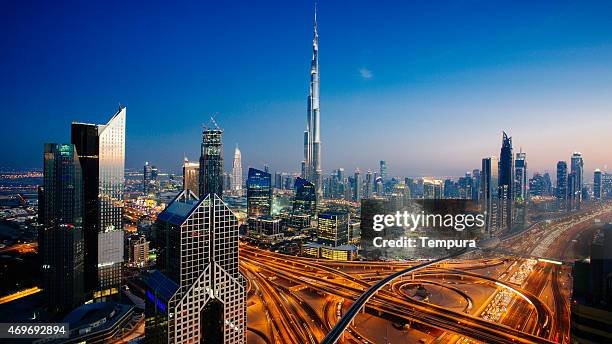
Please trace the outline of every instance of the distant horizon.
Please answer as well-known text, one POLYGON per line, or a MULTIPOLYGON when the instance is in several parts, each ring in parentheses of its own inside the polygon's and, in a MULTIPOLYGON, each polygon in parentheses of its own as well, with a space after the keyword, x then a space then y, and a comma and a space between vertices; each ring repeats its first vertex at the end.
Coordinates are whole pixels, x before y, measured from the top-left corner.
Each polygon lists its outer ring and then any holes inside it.
MULTIPOLYGON (((432 4, 406 3, 373 5, 363 0, 351 4, 329 1, 319 4, 318 17, 320 47, 322 168, 326 175, 342 166, 349 175, 356 169, 378 171, 378 160, 387 160, 390 175, 421 176, 457 176, 480 167, 482 157, 499 155, 502 129, 513 137, 514 152, 526 151, 529 175, 548 172, 555 181, 557 160, 568 161, 575 150, 583 153, 587 180, 591 180, 595 169, 607 170, 612 164, 612 67, 612 25, 607 14, 612 12, 611 2, 582 3, 573 1, 501 4, 432 4)), ((224 157, 226 170, 230 171, 234 144, 239 143, 243 156, 243 168, 270 165, 272 171, 299 172, 302 156, 312 39, 313 3, 270 2, 267 6, 245 2, 232 7, 214 3, 152 4, 146 7, 113 1, 70 4, 6 3, 0 24, 6 35, 0 36, 0 44, 12 53, 0 56, 3 131, 0 142, 6 148, 0 155, 0 167, 23 169, 41 167, 44 142, 69 143, 71 121, 106 123, 120 102, 127 106, 126 167, 139 170, 146 160, 166 171, 179 171, 184 157, 198 161, 202 126, 213 112, 224 131, 224 157)))

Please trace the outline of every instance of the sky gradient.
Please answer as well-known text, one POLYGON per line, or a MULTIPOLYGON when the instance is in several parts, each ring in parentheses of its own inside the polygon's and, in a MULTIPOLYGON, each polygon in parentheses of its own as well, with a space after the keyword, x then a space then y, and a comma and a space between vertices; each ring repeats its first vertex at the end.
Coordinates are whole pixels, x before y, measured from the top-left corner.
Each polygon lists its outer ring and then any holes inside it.
MULTIPOLYGON (((481 157, 499 154, 502 129, 513 137, 515 152, 522 148, 527 154, 529 171, 554 171, 556 160, 568 160, 573 151, 583 152, 588 181, 594 168, 612 170, 612 2, 547 1, 537 2, 458 1, 454 2, 396 1, 370 2, 320 1, 319 6, 322 165, 325 173, 342 166, 347 171, 377 169, 379 159, 387 160, 391 175, 459 175, 480 166, 481 157)), ((302 160, 312 34, 313 7, 310 1, 215 2, 171 4, 167 2, 82 2, 7 1, 0 4, 0 94, 1 138, 0 167, 27 168, 41 166, 44 142, 69 142, 70 121, 105 123, 120 103, 127 106, 127 167, 139 167, 147 160, 165 170, 178 171, 184 154, 194 161, 199 157, 200 131, 212 113, 218 112, 217 120, 225 131, 225 166, 230 169, 235 143, 241 147, 244 169, 269 164, 273 171, 298 171, 302 160)))

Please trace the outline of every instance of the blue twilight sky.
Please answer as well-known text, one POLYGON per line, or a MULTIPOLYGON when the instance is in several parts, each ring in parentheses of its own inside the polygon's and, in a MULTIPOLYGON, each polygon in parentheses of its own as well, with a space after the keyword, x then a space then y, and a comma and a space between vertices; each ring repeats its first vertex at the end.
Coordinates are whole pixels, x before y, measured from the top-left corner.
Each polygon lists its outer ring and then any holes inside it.
MULTIPOLYGON (((530 171, 553 171, 557 160, 567 159, 575 149, 584 153, 587 173, 597 168, 612 170, 612 1, 323 1, 319 2, 322 162, 325 172, 341 166, 351 173, 355 167, 376 169, 380 159, 387 160, 392 175, 459 175, 480 165, 481 157, 499 154, 502 129, 513 136, 516 151, 521 147, 527 154, 530 171)), ((1 167, 27 168, 41 166, 43 142, 69 142, 70 121, 106 122, 120 103, 127 106, 127 167, 139 167, 147 160, 163 169, 178 171, 183 155, 197 160, 201 126, 214 111, 224 132, 226 166, 229 170, 235 144, 241 145, 244 168, 268 163, 272 170, 298 171, 302 158, 312 34, 313 8, 312 1, 217 1, 213 2, 125 1, 3 1, 0 5, 0 63, 1 167)))

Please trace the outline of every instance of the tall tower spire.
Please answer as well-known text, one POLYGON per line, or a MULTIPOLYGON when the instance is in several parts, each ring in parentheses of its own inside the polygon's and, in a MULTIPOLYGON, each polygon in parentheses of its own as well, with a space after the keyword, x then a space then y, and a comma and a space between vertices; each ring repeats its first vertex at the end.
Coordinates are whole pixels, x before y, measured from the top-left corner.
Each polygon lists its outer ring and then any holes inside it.
POLYGON ((304 133, 304 159, 302 163, 302 177, 311 182, 316 186, 317 193, 320 195, 322 190, 320 155, 320 123, 319 100, 319 76, 318 53, 318 31, 316 2, 315 1, 314 16, 314 23, 312 49, 313 53, 311 62, 310 75, 310 85, 309 90, 306 129, 304 133))

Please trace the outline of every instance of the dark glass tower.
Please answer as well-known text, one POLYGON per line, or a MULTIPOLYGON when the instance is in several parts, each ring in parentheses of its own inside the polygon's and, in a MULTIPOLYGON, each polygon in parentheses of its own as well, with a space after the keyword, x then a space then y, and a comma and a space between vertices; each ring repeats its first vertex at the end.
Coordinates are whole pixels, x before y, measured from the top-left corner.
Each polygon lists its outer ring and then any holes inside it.
POLYGON ((125 133, 126 107, 121 107, 106 125, 78 123, 72 123, 71 140, 78 153, 83 175, 84 203, 85 210, 83 221, 85 248, 85 287, 87 292, 93 292, 94 299, 102 299, 107 296, 118 293, 120 283, 124 249, 123 214, 123 196, 125 184, 124 174, 125 162, 125 133))
POLYGON ((602 174, 601 170, 597 169, 594 172, 593 194, 593 195, 595 199, 601 199, 602 197, 602 174))
POLYGON ((512 150, 512 138, 507 136, 508 135, 503 131, 502 145, 500 153, 499 168, 498 199, 499 197, 499 219, 500 229, 505 230, 511 229, 511 225, 513 220, 514 192, 514 173, 515 169, 514 164, 514 158, 512 150))
POLYGON ((259 216, 264 216, 271 215, 272 197, 272 191, 271 174, 254 168, 249 168, 247 183, 247 214, 249 218, 255 218, 259 216))
POLYGON ((199 194, 200 198, 204 198, 207 194, 212 193, 216 194, 221 198, 223 193, 224 179, 222 148, 222 140, 223 130, 217 127, 213 129, 209 129, 205 127, 203 130, 203 137, 201 147, 200 167, 199 176, 199 194))
POLYGON ((568 177, 567 163, 564 161, 559 161, 557 164, 557 176, 556 197, 561 200, 567 199, 568 193, 567 183, 568 181, 568 177))
POLYGON ((481 208, 485 215, 485 232, 489 236, 496 232, 499 226, 498 217, 498 209, 499 199, 497 194, 499 190, 498 185, 498 163, 496 157, 482 158, 481 179, 480 186, 481 190, 480 194, 481 208))
POLYGON ((43 184, 39 190, 39 221, 41 225, 38 236, 39 244, 39 253, 41 261, 41 279, 44 298, 51 312, 60 313, 67 311, 79 305, 84 299, 84 250, 82 221, 83 217, 83 196, 81 168, 74 146, 70 144, 53 144, 49 143, 44 145, 44 173, 43 184))
POLYGON ((293 204, 293 211, 295 212, 308 214, 313 215, 316 210, 316 200, 317 202, 316 188, 314 184, 302 178, 297 177, 294 184, 295 196, 293 204))

